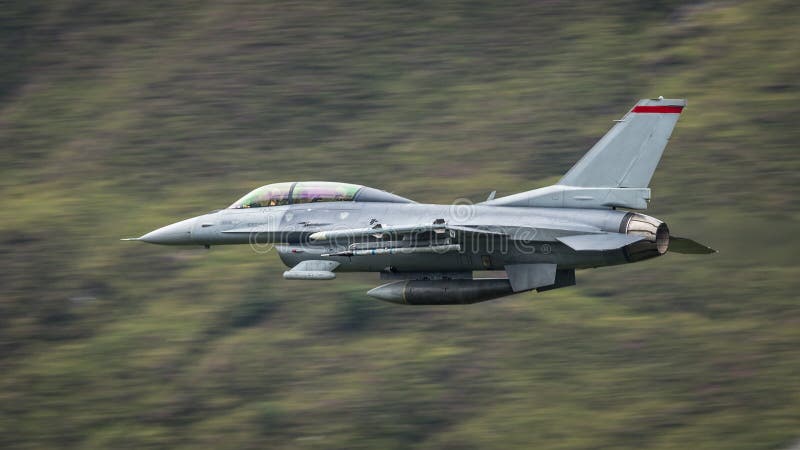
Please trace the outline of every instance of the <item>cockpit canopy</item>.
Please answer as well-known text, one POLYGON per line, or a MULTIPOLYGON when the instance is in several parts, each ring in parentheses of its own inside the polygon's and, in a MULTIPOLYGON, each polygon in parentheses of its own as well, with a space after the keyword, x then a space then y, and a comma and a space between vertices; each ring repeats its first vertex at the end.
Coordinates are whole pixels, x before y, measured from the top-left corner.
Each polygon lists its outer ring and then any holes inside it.
POLYGON ((310 181, 312 182, 289 182, 269 184, 255 189, 231 205, 232 209, 268 207, 295 204, 322 202, 340 202, 344 201, 371 202, 414 203, 411 200, 383 191, 359 185, 334 182, 310 181))

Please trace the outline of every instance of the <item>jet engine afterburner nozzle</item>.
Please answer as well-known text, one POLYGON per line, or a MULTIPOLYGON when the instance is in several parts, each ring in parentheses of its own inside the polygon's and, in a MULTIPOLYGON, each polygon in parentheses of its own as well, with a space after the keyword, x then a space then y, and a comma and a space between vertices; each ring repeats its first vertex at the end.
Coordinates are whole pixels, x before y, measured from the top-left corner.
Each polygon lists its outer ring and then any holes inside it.
POLYGON ((643 236, 646 239, 624 247, 625 257, 630 262, 635 262, 660 256, 667 252, 669 245, 669 239, 670 235, 668 226, 664 222, 653 217, 638 213, 627 213, 620 224, 620 233, 643 236))

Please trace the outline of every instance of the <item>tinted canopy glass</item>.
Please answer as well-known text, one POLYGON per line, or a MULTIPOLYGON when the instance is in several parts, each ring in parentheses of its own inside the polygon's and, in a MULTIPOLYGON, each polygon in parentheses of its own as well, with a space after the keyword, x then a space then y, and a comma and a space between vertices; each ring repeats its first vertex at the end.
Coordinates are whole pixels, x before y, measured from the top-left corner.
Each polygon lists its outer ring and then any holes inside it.
POLYGON ((228 207, 234 209, 255 208, 321 202, 336 202, 340 201, 413 203, 411 200, 383 191, 359 185, 334 182, 313 181, 309 182, 290 182, 269 184, 255 189, 228 207))
POLYGON ((321 202, 344 201, 353 201, 356 194, 362 186, 357 185, 332 182, 298 182, 295 186, 292 192, 292 204, 321 202))
POLYGON ((252 191, 231 205, 230 208, 236 209, 243 208, 252 208, 288 205, 290 201, 290 194, 293 183, 287 182, 285 183, 276 183, 263 186, 252 191))

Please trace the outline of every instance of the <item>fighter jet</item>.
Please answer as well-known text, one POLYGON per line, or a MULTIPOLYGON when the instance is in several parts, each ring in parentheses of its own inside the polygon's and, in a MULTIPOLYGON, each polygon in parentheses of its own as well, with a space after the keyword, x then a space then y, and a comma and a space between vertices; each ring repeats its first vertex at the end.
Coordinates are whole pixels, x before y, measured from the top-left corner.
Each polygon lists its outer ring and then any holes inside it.
POLYGON ((469 304, 534 290, 539 292, 576 285, 575 270, 638 262, 668 253, 705 254, 716 251, 692 240, 671 235, 666 222, 635 211, 647 209, 651 195, 649 183, 685 104, 685 99, 641 99, 554 185, 496 198, 493 192, 486 201, 475 204, 422 204, 386 191, 349 183, 310 181, 274 183, 259 187, 224 209, 173 223, 131 240, 168 245, 209 245, 248 244, 259 250, 272 244, 288 270, 282 275, 289 280, 330 280, 339 272, 377 272, 386 283, 366 293, 387 302, 417 305, 469 304), (474 271, 505 271, 505 278, 474 278, 474 271))

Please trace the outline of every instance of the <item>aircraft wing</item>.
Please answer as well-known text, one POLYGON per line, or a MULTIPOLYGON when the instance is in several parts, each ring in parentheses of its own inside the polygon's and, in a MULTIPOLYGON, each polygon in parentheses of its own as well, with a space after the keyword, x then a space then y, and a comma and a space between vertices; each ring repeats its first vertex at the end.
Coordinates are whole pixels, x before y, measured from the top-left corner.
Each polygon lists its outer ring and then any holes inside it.
MULTIPOLYGON (((587 234, 557 237, 556 239, 577 251, 593 251, 614 250, 645 239, 643 236, 617 233, 603 233, 599 234, 587 234)), ((716 253, 717 251, 711 248, 690 239, 674 236, 670 236, 668 249, 671 252, 683 254, 707 254, 716 253)))

